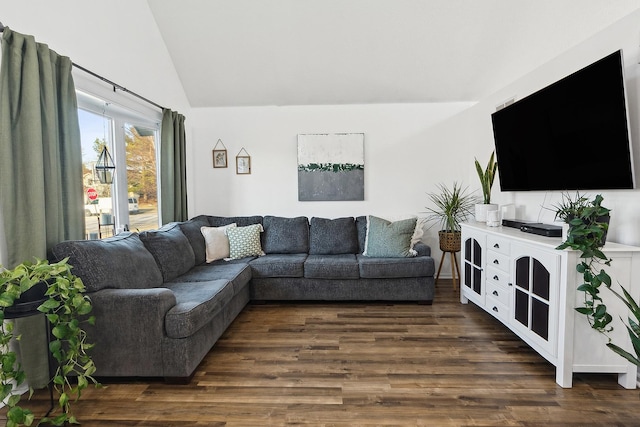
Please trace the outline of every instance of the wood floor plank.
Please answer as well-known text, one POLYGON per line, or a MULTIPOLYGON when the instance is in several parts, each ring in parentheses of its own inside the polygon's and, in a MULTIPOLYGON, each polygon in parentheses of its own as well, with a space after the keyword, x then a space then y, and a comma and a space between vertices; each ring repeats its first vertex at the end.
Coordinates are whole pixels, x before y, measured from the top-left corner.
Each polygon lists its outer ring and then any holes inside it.
MULTIPOLYGON (((106 388, 87 390, 75 407, 75 413, 85 427, 120 426, 345 426, 546 426, 640 426, 640 391, 624 389, 618 385, 616 376, 607 374, 575 374, 573 389, 561 389, 555 382, 555 368, 491 316, 471 304, 462 306, 448 281, 440 281, 432 306, 404 303, 271 303, 248 306, 233 323, 199 366, 189 385, 172 385, 151 379, 102 380, 106 388)), ((47 390, 37 390, 28 406, 38 415, 49 409, 47 390)))

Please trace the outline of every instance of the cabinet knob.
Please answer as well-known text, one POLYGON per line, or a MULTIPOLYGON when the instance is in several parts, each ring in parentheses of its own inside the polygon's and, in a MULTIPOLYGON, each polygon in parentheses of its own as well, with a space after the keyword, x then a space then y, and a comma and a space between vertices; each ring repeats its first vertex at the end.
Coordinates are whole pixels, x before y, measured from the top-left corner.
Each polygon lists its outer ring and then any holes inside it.
POLYGON ((498 296, 499 295, 497 291, 498 290, 495 290, 491 293, 495 296, 498 296))
POLYGON ((513 284, 512 283, 508 283, 508 286, 513 286, 513 284))
POLYGON ((495 306, 491 309, 495 312, 498 312, 499 311, 497 307, 495 306))
POLYGON ((492 246, 495 248, 499 249, 500 247, 501 246, 497 243, 496 243, 492 246))
POLYGON ((494 259, 493 262, 494 264, 499 265, 499 263, 498 259, 494 259))
POLYGON ((493 280, 494 280, 498 281, 499 279, 500 278, 496 275, 494 275, 493 280))

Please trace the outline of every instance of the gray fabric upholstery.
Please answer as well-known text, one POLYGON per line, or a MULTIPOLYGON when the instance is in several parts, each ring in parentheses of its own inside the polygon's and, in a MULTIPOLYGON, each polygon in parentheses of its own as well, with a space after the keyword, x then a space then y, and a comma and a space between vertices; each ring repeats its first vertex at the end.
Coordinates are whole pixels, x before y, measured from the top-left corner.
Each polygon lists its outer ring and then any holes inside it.
POLYGON ((242 227, 254 224, 263 224, 263 216, 243 216, 229 217, 211 216, 207 216, 210 226, 214 227, 218 227, 234 223, 236 223, 238 227, 242 227))
POLYGON ((144 244, 147 249, 153 256, 161 272, 165 282, 171 281, 180 275, 190 270, 195 264, 195 255, 187 237, 183 234, 178 223, 170 223, 157 230, 144 231, 140 233, 140 239, 144 244))
POLYGON ((249 264, 252 271, 252 277, 303 277, 304 271, 304 264, 308 254, 304 254, 269 254, 252 260, 249 264))
POLYGON ((63 242, 52 248, 57 260, 69 256, 74 273, 83 279, 93 304, 97 324, 88 328, 88 340, 96 344, 92 352, 99 376, 140 376, 189 377, 210 349, 251 298, 259 300, 406 301, 432 301, 434 291, 434 263, 428 246, 420 243, 415 246, 419 256, 412 258, 369 258, 361 256, 366 232, 366 217, 334 219, 312 218, 312 238, 307 217, 219 217, 202 215, 181 223, 171 223, 160 229, 140 233, 124 233, 104 240, 63 242), (265 250, 276 251, 261 257, 249 257, 239 260, 204 263, 205 249, 200 227, 226 225, 234 222, 240 227, 262 223, 266 231, 265 250))
POLYGON ((230 301, 234 293, 232 288, 227 280, 220 279, 204 282, 173 282, 165 285, 174 293, 177 303, 165 314, 165 328, 168 338, 185 338, 190 336, 206 324, 230 301))
POLYGON ((201 231, 201 227, 205 226, 208 227, 210 226, 208 219, 205 215, 201 215, 184 222, 179 222, 180 229, 187 238, 194 252, 194 259, 195 265, 203 264, 206 260, 206 246, 204 238, 201 231))
POLYGON ((355 254, 341 254, 339 255, 309 255, 304 264, 304 278, 329 279, 359 279, 359 267, 355 254))
POLYGON ((355 254, 359 251, 358 235, 354 218, 350 217, 331 219, 312 217, 310 221, 310 245, 309 254, 318 255, 355 254))
POLYGON ((359 271, 360 277, 367 278, 376 278, 381 279, 411 277, 422 277, 433 276, 434 272, 434 264, 429 257, 393 258, 375 258, 362 255, 358 255, 359 271))
POLYGON ((125 232, 113 237, 100 240, 85 240, 60 242, 51 250, 56 261, 69 257, 69 263, 73 268, 72 272, 81 278, 89 293, 98 291, 105 288, 135 289, 156 287, 161 286, 163 281, 161 273, 152 255, 146 249, 137 233, 125 232))
POLYGON ((266 254, 286 254, 309 253, 309 226, 308 219, 304 217, 287 218, 274 216, 265 216, 263 220, 264 231, 262 235, 262 245, 263 249, 266 254))
POLYGON ((203 264, 195 267, 188 272, 180 276, 176 281, 183 282, 196 282, 209 281, 219 279, 223 279, 230 282, 235 292, 238 292, 250 282, 252 276, 251 269, 246 262, 230 262, 220 261, 215 263, 203 264))
POLYGON ((367 216, 359 216, 355 218, 356 222, 356 226, 358 235, 358 242, 359 246, 358 253, 360 254, 364 253, 366 240, 367 224, 367 216))
POLYGON ((357 280, 348 279, 338 280, 298 278, 252 278, 251 295, 251 300, 268 301, 294 301, 298 300, 305 301, 408 301, 429 302, 433 300, 435 290, 433 277, 421 277, 417 278, 381 279, 361 278, 357 280))

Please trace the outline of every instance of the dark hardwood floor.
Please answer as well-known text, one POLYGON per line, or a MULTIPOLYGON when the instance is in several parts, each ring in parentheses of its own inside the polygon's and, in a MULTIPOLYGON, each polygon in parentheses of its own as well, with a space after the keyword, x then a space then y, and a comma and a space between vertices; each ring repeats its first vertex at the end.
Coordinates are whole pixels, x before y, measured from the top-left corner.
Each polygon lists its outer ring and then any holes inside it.
MULTIPOLYGON (((449 281, 440 281, 433 305, 374 303, 318 303, 249 305, 239 316, 207 356, 188 385, 170 385, 154 380, 137 380, 124 383, 104 380, 105 389, 88 389, 75 407, 75 414, 84 426, 257 426, 282 425, 351 426, 640 426, 640 390, 624 390, 617 383, 615 375, 575 375, 573 389, 563 389, 554 383, 554 368, 496 320, 473 305, 461 305, 449 281)), ((46 412, 49 404, 47 390, 37 390, 29 405, 37 415, 46 412)))

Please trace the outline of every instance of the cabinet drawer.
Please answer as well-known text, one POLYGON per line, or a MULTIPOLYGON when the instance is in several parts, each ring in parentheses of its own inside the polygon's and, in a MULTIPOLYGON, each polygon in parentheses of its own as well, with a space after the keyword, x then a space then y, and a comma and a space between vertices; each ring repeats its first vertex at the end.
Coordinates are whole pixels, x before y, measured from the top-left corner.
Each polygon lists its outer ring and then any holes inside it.
POLYGON ((487 267, 493 267, 508 273, 509 271, 509 256, 499 253, 492 251, 488 251, 487 256, 487 267))
POLYGON ((489 304, 489 298, 497 300, 500 303, 505 306, 509 306, 509 301, 508 288, 501 286, 497 284, 492 280, 487 280, 486 284, 487 304, 489 304))
POLYGON ((507 324, 509 317, 509 312, 508 307, 496 299, 487 294, 485 307, 486 311, 493 315, 495 317, 499 319, 502 323, 507 324))
POLYGON ((487 248, 488 250, 496 252, 507 255, 509 254, 510 242, 506 239, 497 236, 487 235, 487 248))

